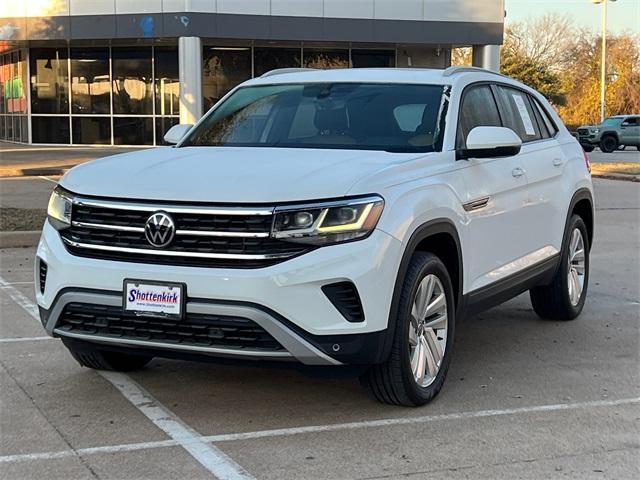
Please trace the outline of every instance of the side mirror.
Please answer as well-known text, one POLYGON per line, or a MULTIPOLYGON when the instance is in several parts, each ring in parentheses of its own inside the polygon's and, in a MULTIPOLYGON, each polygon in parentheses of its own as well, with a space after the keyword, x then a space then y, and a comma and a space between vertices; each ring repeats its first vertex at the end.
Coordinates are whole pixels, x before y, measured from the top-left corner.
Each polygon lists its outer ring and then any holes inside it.
POLYGON ((173 144, 177 144, 191 128, 194 125, 190 124, 178 124, 171 127, 166 133, 163 137, 166 143, 173 144))
POLYGON ((497 127, 481 126, 474 128, 469 132, 466 143, 467 149, 460 149, 456 151, 456 159, 483 158, 492 158, 514 156, 520 152, 522 145, 522 141, 518 135, 511 129, 503 127, 497 127))

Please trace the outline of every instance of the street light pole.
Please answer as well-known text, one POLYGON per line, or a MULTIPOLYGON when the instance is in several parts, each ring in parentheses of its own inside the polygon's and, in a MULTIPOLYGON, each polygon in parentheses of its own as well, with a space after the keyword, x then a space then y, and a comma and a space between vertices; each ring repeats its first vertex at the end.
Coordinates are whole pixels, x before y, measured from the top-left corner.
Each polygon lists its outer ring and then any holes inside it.
POLYGON ((601 59, 601 77, 600 81, 601 97, 601 101, 600 112, 601 122, 605 120, 606 97, 606 47, 607 25, 607 16, 608 12, 607 7, 609 2, 614 2, 618 0, 590 0, 595 4, 603 4, 602 27, 602 36, 601 59))

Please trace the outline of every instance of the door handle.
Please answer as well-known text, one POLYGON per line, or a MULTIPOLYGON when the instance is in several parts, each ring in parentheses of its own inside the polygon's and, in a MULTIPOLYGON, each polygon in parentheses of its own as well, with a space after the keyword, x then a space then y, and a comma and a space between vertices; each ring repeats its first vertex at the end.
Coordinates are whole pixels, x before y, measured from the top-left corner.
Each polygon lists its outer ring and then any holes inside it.
POLYGON ((512 170, 512 176, 516 178, 518 178, 524 175, 525 173, 525 171, 521 168, 517 167, 512 170))
POLYGON ((563 164, 563 160, 560 158, 557 158, 553 159, 553 165, 557 167, 561 166, 563 164))

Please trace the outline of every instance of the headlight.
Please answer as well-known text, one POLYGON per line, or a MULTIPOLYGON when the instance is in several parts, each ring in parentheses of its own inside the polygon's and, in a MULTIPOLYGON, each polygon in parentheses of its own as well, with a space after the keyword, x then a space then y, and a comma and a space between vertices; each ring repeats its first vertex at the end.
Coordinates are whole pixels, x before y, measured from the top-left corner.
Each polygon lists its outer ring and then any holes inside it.
POLYGON ((276 209, 272 233, 272 237, 294 242, 304 243, 322 246, 358 239, 368 236, 374 229, 381 215, 384 205, 384 200, 377 195, 364 198, 357 198, 341 201, 282 207, 276 209))
POLYGON ((54 190, 51 195, 48 205, 47 213, 50 224, 58 230, 70 227, 71 222, 72 200, 72 194, 58 186, 54 190))
POLYGON ((594 130, 593 128, 593 133, 596 134, 597 134, 601 131, 600 130, 599 128, 595 128, 594 130))

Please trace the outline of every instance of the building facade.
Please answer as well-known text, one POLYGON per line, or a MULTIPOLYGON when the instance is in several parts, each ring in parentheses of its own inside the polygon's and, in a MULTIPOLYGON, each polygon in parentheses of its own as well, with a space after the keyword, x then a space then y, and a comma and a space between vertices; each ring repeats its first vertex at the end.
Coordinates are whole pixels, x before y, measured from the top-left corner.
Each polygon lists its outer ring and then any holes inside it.
POLYGON ((176 123, 192 123, 238 83, 275 68, 294 67, 328 68, 363 67, 420 67, 445 68, 450 65, 452 48, 473 46, 474 65, 499 69, 499 49, 503 36, 504 0, 12 0, 0 2, 0 140, 39 144, 88 145, 159 145, 166 130, 176 123))

